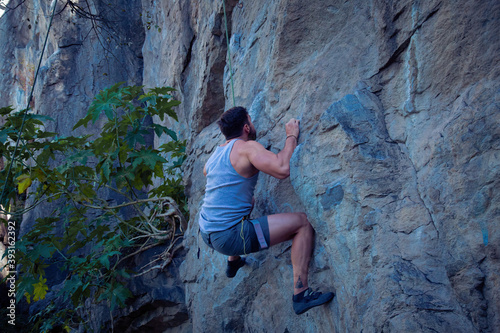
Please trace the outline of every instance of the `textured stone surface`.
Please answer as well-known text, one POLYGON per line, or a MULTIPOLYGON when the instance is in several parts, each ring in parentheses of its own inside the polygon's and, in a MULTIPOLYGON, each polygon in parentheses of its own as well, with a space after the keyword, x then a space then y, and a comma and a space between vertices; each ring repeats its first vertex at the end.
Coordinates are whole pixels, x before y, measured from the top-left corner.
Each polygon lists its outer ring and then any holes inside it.
MULTIPOLYGON (((180 326, 182 330, 225 332, 499 332, 500 323, 500 231, 500 80, 500 3, 496 1, 367 1, 285 0, 227 1, 230 44, 226 44, 222 1, 142 1, 142 21, 146 31, 141 50, 144 66, 130 62, 128 75, 116 68, 103 80, 100 54, 79 51, 77 31, 70 27, 65 39, 60 32, 51 39, 52 48, 46 59, 56 73, 45 72, 35 103, 48 115, 78 107, 92 93, 117 79, 141 80, 145 86, 171 85, 177 89, 176 95, 181 101, 179 131, 188 141, 189 157, 184 169, 187 194, 190 198, 191 222, 184 241, 187 251, 179 273, 183 283, 190 324, 180 326), (310 281, 313 287, 336 288, 337 296, 330 304, 297 317, 291 309, 292 274, 289 242, 249 257, 250 264, 239 271, 233 280, 224 276, 225 257, 210 250, 198 236, 197 215, 204 192, 203 165, 217 145, 223 141, 213 120, 232 105, 227 47, 231 54, 236 104, 247 106, 258 130, 258 141, 275 153, 284 146, 284 125, 292 116, 301 118, 302 132, 292 162, 291 178, 280 181, 262 174, 257 185, 255 215, 305 210, 317 232, 310 281), (79 59, 79 66, 69 67, 69 59, 79 59)), ((3 60, 0 82, 2 98, 21 105, 26 95, 22 88, 29 68, 22 63, 35 58, 40 42, 27 26, 28 11, 22 18, 1 18, 2 33, 0 40, 3 60), (3 37, 15 33, 18 38, 3 37)), ((137 309, 143 323, 162 326, 137 309)), ((138 309, 157 304, 152 298, 138 309)), ((125 315, 122 323, 132 323, 125 315)), ((130 38, 139 38, 129 30, 130 38)))
MULTIPOLYGON (((291 286, 290 243, 250 256, 254 260, 231 281, 224 277, 224 257, 208 249, 198 235, 196 216, 201 203, 205 181, 201 171, 212 150, 223 141, 214 124, 209 122, 222 110, 203 108, 203 100, 213 98, 212 75, 220 75, 215 59, 225 50, 217 18, 222 9, 222 3, 194 1, 177 11, 170 3, 154 10, 168 13, 160 40, 174 46, 177 39, 185 41, 175 61, 188 65, 179 77, 176 65, 156 76, 156 65, 145 59, 145 84, 153 86, 164 77, 179 89, 187 119, 181 130, 190 142, 189 158, 185 170, 187 190, 190 196, 191 226, 185 240, 190 252, 181 268, 194 331, 336 331, 391 332, 412 331, 496 332, 500 326, 498 308, 500 303, 498 247, 499 203, 498 189, 500 129, 499 94, 499 6, 494 0, 479 3, 431 1, 400 1, 392 3, 381 1, 241 1, 231 10, 230 47, 235 84, 236 103, 248 107, 258 131, 258 140, 275 153, 284 145, 284 124, 290 117, 300 117, 303 130, 292 163, 292 177, 281 182, 262 174, 258 182, 254 215, 305 210, 316 230, 316 244, 310 279, 314 287, 335 287, 337 296, 331 304, 298 319, 291 310, 291 286), (190 19, 189 30, 178 24, 170 26, 181 14, 190 19)), ((227 57, 223 89, 217 93, 226 97, 225 110, 232 105, 227 57)), ((156 43, 145 43, 144 50, 149 50, 156 43)))

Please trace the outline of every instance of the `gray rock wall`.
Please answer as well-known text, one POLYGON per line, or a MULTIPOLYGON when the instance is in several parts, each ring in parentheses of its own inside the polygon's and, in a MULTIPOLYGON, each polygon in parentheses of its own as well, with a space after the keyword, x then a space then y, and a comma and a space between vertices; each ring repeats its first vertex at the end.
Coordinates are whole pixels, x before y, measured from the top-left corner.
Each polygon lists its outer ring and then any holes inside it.
MULTIPOLYGON (((102 1, 93 2, 89 11, 101 17, 98 27, 92 24, 91 20, 81 17, 63 1, 58 1, 56 11, 35 89, 34 98, 31 105, 33 112, 49 115, 56 120, 55 128, 62 134, 69 135, 74 124, 73 120, 84 116, 94 95, 103 89, 121 81, 125 81, 130 84, 141 84, 143 64, 141 50, 144 40, 145 30, 141 21, 141 1, 114 1, 114 5, 124 10, 129 15, 121 16, 119 11, 102 1)), ((25 108, 27 103, 35 72, 40 58, 50 19, 50 1, 33 0, 29 1, 13 0, 8 5, 14 9, 6 12, 0 19, 1 69, 2 105, 12 105, 16 108, 25 108)))
POLYGON ((223 141, 213 120, 232 105, 222 1, 142 2, 162 31, 148 31, 143 51, 145 60, 144 81, 149 87, 164 83, 175 86, 182 101, 183 121, 180 129, 191 144, 185 174, 191 209, 191 224, 184 241, 190 252, 181 268, 194 331, 307 332, 499 332, 499 186, 500 108, 499 60, 500 6, 497 1, 472 2, 468 1, 279 1, 228 1, 230 45, 236 103, 247 107, 257 128, 259 142, 276 153, 284 144, 284 124, 292 117, 300 117, 302 129, 299 146, 292 159, 292 176, 282 182, 262 174, 257 187, 255 216, 290 211, 305 211, 316 230, 316 246, 311 267, 311 282, 314 287, 335 288, 338 295, 331 304, 297 318, 291 308, 292 276, 289 244, 280 245, 263 253, 251 255, 252 263, 231 280, 224 276, 225 257, 210 250, 198 236, 197 215, 205 189, 202 167, 215 147, 223 141))

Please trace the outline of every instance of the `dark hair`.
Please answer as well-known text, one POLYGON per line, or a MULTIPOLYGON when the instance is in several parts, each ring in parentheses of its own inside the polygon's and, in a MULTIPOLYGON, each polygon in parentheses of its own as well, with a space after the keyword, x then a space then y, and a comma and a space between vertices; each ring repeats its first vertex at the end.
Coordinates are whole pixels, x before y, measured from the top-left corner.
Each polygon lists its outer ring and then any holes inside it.
POLYGON ((223 133, 227 140, 238 137, 242 134, 244 125, 248 123, 248 114, 247 110, 243 107, 233 107, 222 114, 221 118, 217 123, 222 133, 223 133))

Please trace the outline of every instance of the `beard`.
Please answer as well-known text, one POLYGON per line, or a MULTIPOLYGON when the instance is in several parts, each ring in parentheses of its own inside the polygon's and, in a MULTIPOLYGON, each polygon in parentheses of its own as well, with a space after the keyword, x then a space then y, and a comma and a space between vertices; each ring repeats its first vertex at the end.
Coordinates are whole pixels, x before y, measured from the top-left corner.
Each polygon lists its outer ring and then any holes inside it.
POLYGON ((255 128, 252 128, 248 136, 249 140, 255 141, 257 137, 256 134, 257 134, 255 128))

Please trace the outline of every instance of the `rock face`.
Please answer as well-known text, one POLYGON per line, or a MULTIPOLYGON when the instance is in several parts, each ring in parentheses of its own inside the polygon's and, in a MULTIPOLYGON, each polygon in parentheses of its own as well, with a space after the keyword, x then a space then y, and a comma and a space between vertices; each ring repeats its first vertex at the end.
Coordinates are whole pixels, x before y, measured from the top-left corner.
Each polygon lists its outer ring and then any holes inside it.
POLYGON ((191 225, 184 242, 190 248, 182 268, 193 331, 318 332, 496 332, 499 326, 499 191, 500 104, 499 61, 500 6, 497 1, 480 2, 408 1, 389 2, 379 1, 228 1, 230 48, 236 104, 247 106, 258 131, 258 141, 276 153, 284 144, 284 125, 292 116, 301 118, 302 133, 293 160, 290 180, 278 181, 262 174, 257 187, 255 215, 305 210, 316 231, 316 244, 310 277, 313 287, 336 288, 337 296, 331 304, 297 318, 291 310, 292 275, 289 243, 252 256, 252 263, 231 280, 224 276, 225 257, 210 250, 198 235, 197 216, 206 184, 201 169, 215 147, 223 141, 213 120, 232 104, 222 2, 203 1, 156 3, 149 7, 163 31, 149 33, 143 49, 145 63, 144 80, 151 87, 165 82, 178 88, 184 116, 182 131, 191 144, 185 172, 191 210, 191 225))
MULTIPOLYGON (((82 32, 62 24, 52 37, 43 78, 35 99, 39 111, 51 115, 82 107, 95 91, 119 80, 140 81, 147 87, 170 85, 177 89, 176 97, 182 101, 177 128, 190 145, 184 172, 192 219, 184 241, 187 251, 179 272, 189 315, 178 315, 176 320, 188 320, 182 329, 203 332, 499 332, 500 322, 500 180, 500 3, 496 1, 365 1, 285 0, 225 1, 230 43, 226 43, 223 1, 127 1, 132 23, 139 18, 135 9, 142 5, 142 29, 123 28, 136 47, 121 53, 129 70, 125 73, 119 63, 106 70, 99 66, 102 55, 78 45, 82 32), (203 166, 215 147, 224 141, 214 122, 232 103, 230 64, 233 74, 236 105, 247 106, 258 131, 258 141, 275 153, 285 145, 284 124, 292 117, 301 118, 300 144, 292 159, 291 178, 279 181, 262 173, 257 186, 254 215, 305 211, 316 231, 316 244, 310 270, 310 284, 315 288, 337 290, 334 302, 297 317, 291 307, 292 279, 289 242, 248 257, 251 264, 240 270, 233 280, 224 275, 225 257, 210 250, 198 234, 197 216, 204 192, 203 166)), ((27 58, 34 59, 41 40, 28 28, 29 11, 22 18, 1 18, 2 29, 9 33, 0 35, 3 55, 1 86, 3 100, 20 101, 23 95, 19 87, 23 77, 16 72, 27 58), (6 37, 16 32, 16 39, 6 37)), ((159 321, 151 321, 158 329, 171 327, 159 321)), ((160 303, 151 298, 151 308, 160 303)), ((125 313, 122 323, 129 323, 125 313)))

